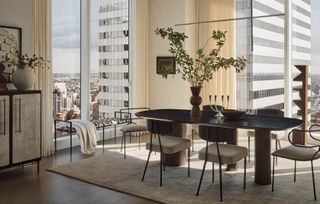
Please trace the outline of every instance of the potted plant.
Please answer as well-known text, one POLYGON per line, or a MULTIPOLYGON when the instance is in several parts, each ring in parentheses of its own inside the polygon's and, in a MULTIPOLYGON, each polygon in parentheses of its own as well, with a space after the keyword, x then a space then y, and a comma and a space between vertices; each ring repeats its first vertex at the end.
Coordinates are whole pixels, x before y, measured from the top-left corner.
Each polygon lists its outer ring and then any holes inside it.
POLYGON ((37 67, 44 68, 50 68, 47 64, 49 61, 35 55, 31 56, 28 56, 28 54, 23 54, 25 55, 20 56, 17 53, 18 58, 11 58, 7 56, 9 55, 3 56, 1 63, 2 63, 9 67, 15 69, 12 75, 12 81, 15 86, 18 90, 28 90, 32 89, 35 81, 34 69, 37 67))
MULTIPOLYGON (((188 37, 184 33, 176 32, 170 27, 168 28, 156 28, 155 33, 165 39, 165 38, 169 40, 170 44, 169 52, 176 58, 177 68, 177 72, 181 74, 182 79, 188 81, 191 86, 192 97, 191 97, 190 101, 193 106, 191 113, 191 115, 196 117, 201 115, 201 111, 199 105, 201 104, 202 100, 200 96, 200 93, 203 83, 212 79, 213 77, 213 73, 221 69, 228 69, 234 67, 236 72, 241 72, 245 68, 247 60, 243 57, 232 58, 234 57, 226 58, 221 56, 220 52, 225 43, 226 39, 226 31, 213 30, 212 34, 206 42, 204 46, 198 49, 194 58, 189 55, 184 47, 185 41, 188 37), (210 50, 206 54, 204 51, 210 40, 214 40, 216 46, 210 50)), ((165 79, 169 73, 164 70, 160 73, 165 79)))

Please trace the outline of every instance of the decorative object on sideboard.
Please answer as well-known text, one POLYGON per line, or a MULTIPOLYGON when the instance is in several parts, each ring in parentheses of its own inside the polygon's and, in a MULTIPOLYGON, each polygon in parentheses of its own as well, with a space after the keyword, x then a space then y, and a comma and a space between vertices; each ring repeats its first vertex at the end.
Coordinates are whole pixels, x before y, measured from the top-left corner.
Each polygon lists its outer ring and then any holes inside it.
POLYGON ((157 59, 157 74, 159 74, 163 76, 165 79, 170 74, 176 74, 176 62, 175 57, 166 57, 158 56, 157 59))
MULTIPOLYGON (((173 31, 173 29, 169 27, 170 28, 156 28, 155 33, 165 39, 166 38, 170 41, 169 46, 170 46, 169 51, 176 58, 177 68, 177 72, 182 75, 182 79, 188 81, 192 87, 199 87, 197 89, 201 90, 204 82, 213 79, 213 73, 221 69, 228 69, 234 67, 236 72, 240 72, 245 68, 247 60, 243 57, 232 58, 234 57, 226 58, 222 57, 220 52, 225 43, 226 39, 226 31, 217 31, 213 30, 212 34, 206 42, 202 48, 197 49, 196 56, 194 58, 189 54, 187 52, 184 45, 185 41, 188 37, 183 33, 173 31), (210 40, 214 40, 216 46, 213 48, 206 54, 204 50, 210 40)), ((200 104, 194 103, 191 112, 191 117, 200 117, 201 113, 200 104)), ((190 102, 192 103, 195 102, 194 97, 201 97, 195 95, 191 97, 190 102)), ((162 71, 161 75, 165 78, 167 78, 167 73, 162 71)), ((197 93, 199 92, 192 91, 192 93, 197 93)), ((194 88, 190 89, 194 91, 194 88)), ((197 99, 197 102, 201 101, 197 99)))
POLYGON ((41 57, 35 56, 37 55, 30 56, 27 54, 23 54, 25 55, 18 55, 18 60, 10 58, 8 55, 4 56, 2 56, 2 63, 7 63, 5 64, 9 67, 14 67, 15 70, 12 75, 12 81, 18 90, 29 90, 33 89, 33 84, 34 86, 35 80, 34 69, 39 68, 49 68, 48 63, 51 62, 41 57))

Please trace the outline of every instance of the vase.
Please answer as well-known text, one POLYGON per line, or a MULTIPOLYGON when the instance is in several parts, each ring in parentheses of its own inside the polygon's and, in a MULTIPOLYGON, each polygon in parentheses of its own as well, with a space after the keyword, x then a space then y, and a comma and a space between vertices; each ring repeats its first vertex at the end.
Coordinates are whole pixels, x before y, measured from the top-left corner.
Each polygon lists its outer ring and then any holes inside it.
POLYGON ((18 90, 29 90, 33 89, 33 86, 35 82, 35 78, 34 71, 33 69, 19 69, 19 68, 15 70, 12 76, 12 81, 15 86, 18 90))
POLYGON ((202 113, 200 107, 200 105, 202 101, 202 99, 200 95, 201 87, 197 86, 198 87, 190 87, 192 94, 191 99, 190 97, 190 102, 192 105, 192 109, 190 114, 192 118, 197 118, 201 117, 202 113))

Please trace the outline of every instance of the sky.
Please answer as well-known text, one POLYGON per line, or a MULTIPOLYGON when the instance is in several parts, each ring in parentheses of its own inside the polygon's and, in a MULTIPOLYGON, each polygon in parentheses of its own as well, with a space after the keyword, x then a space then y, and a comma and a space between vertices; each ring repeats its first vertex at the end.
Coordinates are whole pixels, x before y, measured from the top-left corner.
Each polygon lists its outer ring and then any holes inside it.
MULTIPOLYGON (((52 20, 53 24, 52 30, 53 38, 53 60, 52 58, 53 66, 53 73, 79 73, 80 69, 80 0, 52 0, 52 12, 53 16, 52 20)), ((320 0, 312 0, 312 17, 311 15, 312 21, 311 32, 312 38, 311 47, 312 73, 320 74, 320 0)), ((99 69, 98 64, 98 30, 99 32, 98 24, 99 14, 98 9, 100 3, 109 0, 90 0, 91 6, 91 25, 90 29, 91 35, 91 70, 96 73, 99 69)))

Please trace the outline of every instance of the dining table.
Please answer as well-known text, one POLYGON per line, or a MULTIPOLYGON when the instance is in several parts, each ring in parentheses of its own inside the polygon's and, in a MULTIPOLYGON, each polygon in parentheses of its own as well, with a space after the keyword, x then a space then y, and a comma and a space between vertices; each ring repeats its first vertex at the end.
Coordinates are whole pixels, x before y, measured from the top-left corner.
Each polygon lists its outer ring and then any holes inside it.
POLYGON ((250 114, 245 114, 239 118, 233 119, 215 115, 212 111, 202 111, 202 115, 199 117, 191 117, 190 110, 184 109, 152 109, 152 110, 137 112, 136 116, 151 120, 172 122, 180 124, 196 124, 217 127, 230 128, 253 129, 255 130, 255 165, 254 180, 256 184, 265 185, 271 184, 271 137, 270 135, 271 131, 276 131, 285 130, 296 127, 302 124, 304 122, 299 119, 283 117, 284 118, 277 117, 256 115, 250 114))

